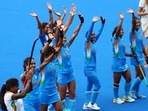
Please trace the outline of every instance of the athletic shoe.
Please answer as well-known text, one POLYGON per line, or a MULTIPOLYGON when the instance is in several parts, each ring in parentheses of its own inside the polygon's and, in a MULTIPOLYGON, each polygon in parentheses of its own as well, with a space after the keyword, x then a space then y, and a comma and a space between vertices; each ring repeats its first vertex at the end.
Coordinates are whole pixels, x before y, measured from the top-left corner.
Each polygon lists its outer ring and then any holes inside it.
POLYGON ((113 101, 113 103, 118 104, 123 104, 124 102, 122 99, 118 98, 114 98, 113 101))
POLYGON ((100 109, 99 105, 98 107, 96 103, 92 104, 93 103, 90 103, 86 106, 90 108, 88 109, 96 110, 100 110, 100 109))
POLYGON ((70 109, 68 108, 64 108, 63 111, 70 111, 70 109))
POLYGON ((85 110, 90 109, 88 106, 88 104, 86 105, 85 103, 83 106, 84 111, 85 110))
POLYGON ((140 94, 136 94, 137 99, 146 99, 146 96, 140 94))
POLYGON ((121 99, 125 102, 134 102, 136 100, 134 99, 129 96, 125 96, 121 99))
POLYGON ((134 91, 130 91, 130 97, 134 98, 132 99, 137 99, 137 96, 136 96, 134 91))
POLYGON ((148 64, 144 64, 144 67, 147 68, 148 68, 148 64))

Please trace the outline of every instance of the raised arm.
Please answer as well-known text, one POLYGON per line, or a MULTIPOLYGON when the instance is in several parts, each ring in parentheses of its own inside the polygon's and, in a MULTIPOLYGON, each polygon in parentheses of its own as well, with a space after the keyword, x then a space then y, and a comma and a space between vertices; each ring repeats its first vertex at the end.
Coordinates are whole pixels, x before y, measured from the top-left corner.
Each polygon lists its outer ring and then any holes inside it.
POLYGON ((50 28, 54 27, 53 26, 53 20, 52 9, 52 5, 51 4, 47 2, 47 6, 49 14, 49 23, 51 27, 50 28))
POLYGON ((30 91, 31 91, 32 87, 32 81, 31 83, 32 79, 32 76, 34 72, 33 73, 33 68, 29 68, 31 69, 26 72, 27 73, 26 76, 27 82, 24 88, 21 92, 13 94, 12 96, 12 100, 14 100, 25 97, 26 94, 30 91))
POLYGON ((58 53, 61 47, 55 47, 57 46, 53 47, 48 45, 49 46, 45 53, 45 56, 43 57, 45 57, 43 62, 40 64, 39 69, 41 71, 53 58, 57 53, 57 51, 58 53))
POLYGON ((63 15, 61 17, 62 21, 63 20, 67 13, 67 11, 66 7, 63 6, 63 15))
POLYGON ((41 64, 44 60, 47 49, 48 51, 49 45, 52 41, 53 37, 53 35, 52 34, 48 34, 49 39, 47 40, 44 46, 41 51, 40 58, 40 62, 41 64))
POLYGON ((120 20, 118 25, 117 28, 117 29, 114 35, 117 37, 119 37, 120 31, 121 30, 124 17, 123 13, 119 13, 120 20))
POLYGON ((63 39, 64 35, 62 23, 62 18, 61 17, 57 19, 56 22, 56 30, 55 34, 56 38, 56 46, 57 46, 61 47, 63 43, 63 39))
POLYGON ((31 16, 36 18, 37 24, 38 24, 38 28, 40 31, 40 33, 38 34, 42 35, 42 24, 39 19, 37 14, 34 12, 33 12, 29 14, 31 15, 31 16))
POLYGON ((89 30, 87 32, 86 38, 88 42, 90 40, 93 29, 94 25, 99 19, 97 16, 94 16, 92 20, 92 23, 89 30))
POLYGON ((133 9, 129 9, 128 8, 127 13, 132 14, 132 28, 131 29, 133 33, 136 29, 136 20, 133 9))
MULTIPOLYGON (((55 32, 56 44, 57 46, 57 41, 59 41, 59 36, 60 30, 62 27, 63 22, 62 21, 61 17, 58 17, 56 20, 55 28, 55 32)), ((63 32, 63 29, 62 30, 63 32)))
POLYGON ((96 42, 98 40, 103 30, 105 22, 105 17, 104 19, 101 15, 100 17, 102 25, 101 26, 101 27, 98 32, 96 36, 96 42))
POLYGON ((66 15, 67 11, 66 7, 63 6, 63 15, 61 15, 61 13, 55 10, 53 11, 55 15, 56 15, 62 19, 63 20, 66 15))
POLYGON ((76 5, 74 4, 72 4, 72 8, 71 8, 69 17, 65 25, 64 26, 64 30, 63 28, 64 33, 66 33, 73 20, 74 16, 76 12, 76 5))
POLYGON ((78 14, 79 20, 80 18, 80 23, 79 24, 74 31, 71 37, 68 42, 69 42, 70 46, 71 45, 78 34, 81 28, 83 23, 84 23, 84 17, 80 14, 78 14))

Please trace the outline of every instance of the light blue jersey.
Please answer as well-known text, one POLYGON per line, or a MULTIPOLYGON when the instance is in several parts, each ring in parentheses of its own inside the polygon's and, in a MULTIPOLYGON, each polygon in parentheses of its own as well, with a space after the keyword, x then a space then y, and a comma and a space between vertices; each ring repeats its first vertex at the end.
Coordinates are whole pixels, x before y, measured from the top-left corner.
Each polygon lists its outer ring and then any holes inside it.
POLYGON ((24 110, 27 111, 40 111, 40 97, 39 86, 40 82, 39 69, 35 69, 34 71, 34 75, 32 77, 32 84, 33 88, 31 92, 27 93, 25 97, 23 98, 24 106, 24 110))
POLYGON ((69 44, 67 41, 64 46, 65 47, 62 47, 58 56, 59 63, 60 69, 59 68, 60 73, 59 71, 60 74, 65 74, 73 72, 73 69, 71 59, 71 54, 69 48, 69 44))
POLYGON ((112 40, 112 51, 113 55, 112 66, 112 71, 115 72, 123 72, 127 70, 128 68, 128 66, 126 62, 125 51, 125 45, 123 39, 119 37, 113 37, 112 40), (116 41, 116 45, 115 43, 116 41))
POLYGON ((52 92, 51 89, 56 87, 55 80, 55 76, 56 68, 53 62, 49 62, 44 68, 44 72, 45 71, 43 75, 42 76, 40 87, 40 91, 42 92, 46 92, 47 93, 52 92))
POLYGON ((56 102, 60 100, 60 98, 56 85, 56 78, 55 80, 56 74, 56 66, 54 65, 54 61, 53 63, 52 61, 48 63, 44 68, 44 73, 42 73, 42 77, 40 87, 41 100, 41 104, 46 104, 48 105, 56 102))
POLYGON ((84 72, 86 76, 91 76, 96 75, 96 50, 97 52, 96 47, 96 43, 100 36, 103 30, 104 26, 103 24, 102 24, 100 29, 97 34, 95 39, 92 43, 90 40, 94 25, 94 21, 91 25, 91 26, 86 37, 85 43, 84 46, 84 51, 85 61, 84 68, 84 72))
POLYGON ((58 77, 58 81, 59 85, 65 85, 70 82, 75 80, 75 73, 74 75, 71 59, 71 54, 69 50, 69 42, 66 42, 64 45, 64 47, 62 47, 59 54, 58 53, 59 68, 58 77))
MULTIPOLYGON (((144 65, 143 50, 143 43, 141 35, 136 31, 132 32, 131 31, 129 37, 130 41, 130 42, 132 46, 134 52, 137 56, 137 59, 140 65, 144 65)), ((131 64, 135 66, 138 66, 138 64, 134 57, 131 57, 130 61, 131 59, 131 64)))

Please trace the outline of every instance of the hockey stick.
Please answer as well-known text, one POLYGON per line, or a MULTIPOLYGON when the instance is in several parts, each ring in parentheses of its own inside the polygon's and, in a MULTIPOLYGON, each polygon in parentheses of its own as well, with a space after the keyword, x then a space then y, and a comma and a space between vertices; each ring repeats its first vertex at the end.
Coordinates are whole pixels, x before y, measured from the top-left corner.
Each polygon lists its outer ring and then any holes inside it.
POLYGON ((148 83, 146 79, 146 77, 141 66, 140 65, 139 60, 138 62, 137 55, 135 53, 132 46, 130 46, 131 50, 134 55, 135 55, 137 56, 134 56, 135 59, 138 64, 140 70, 144 79, 146 85, 148 88, 148 83))
POLYGON ((29 67, 30 67, 32 56, 33 58, 33 54, 36 42, 38 41, 39 37, 35 39, 33 43, 31 52, 30 56, 29 67))
MULTIPOLYGON (((33 55, 34 50, 36 42, 38 41, 39 37, 35 39, 33 43, 30 56, 29 64, 29 68, 30 70, 30 66, 33 55)), ((25 78, 23 85, 24 83, 24 88, 27 82, 27 79, 25 78)))

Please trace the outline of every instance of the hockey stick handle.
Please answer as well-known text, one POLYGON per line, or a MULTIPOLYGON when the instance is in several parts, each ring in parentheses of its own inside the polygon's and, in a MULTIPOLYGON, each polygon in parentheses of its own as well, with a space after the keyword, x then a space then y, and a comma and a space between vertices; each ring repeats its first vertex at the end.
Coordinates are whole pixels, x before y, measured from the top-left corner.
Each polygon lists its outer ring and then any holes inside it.
POLYGON ((145 75, 141 66, 140 65, 139 61, 138 61, 136 53, 134 51, 132 46, 130 47, 132 52, 135 56, 134 57, 136 61, 137 62, 141 72, 145 82, 146 86, 148 86, 148 83, 146 79, 145 75))
POLYGON ((33 54, 36 42, 38 41, 39 37, 35 39, 33 43, 30 56, 29 67, 30 67, 32 56, 33 58, 33 54))
MULTIPOLYGON (((33 43, 30 56, 29 64, 29 68, 30 70, 30 66, 33 55, 34 50, 36 42, 38 41, 39 37, 35 39, 33 43)), ((25 78, 23 85, 24 83, 24 88, 27 82, 27 79, 25 78)))

